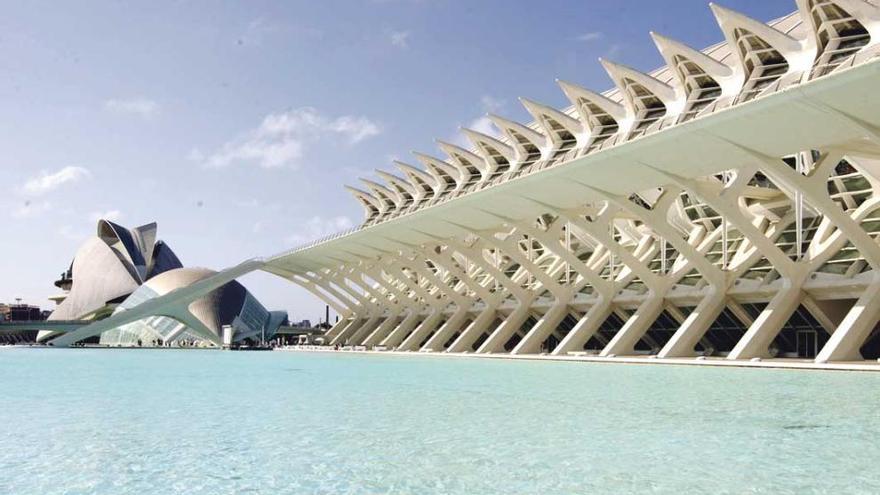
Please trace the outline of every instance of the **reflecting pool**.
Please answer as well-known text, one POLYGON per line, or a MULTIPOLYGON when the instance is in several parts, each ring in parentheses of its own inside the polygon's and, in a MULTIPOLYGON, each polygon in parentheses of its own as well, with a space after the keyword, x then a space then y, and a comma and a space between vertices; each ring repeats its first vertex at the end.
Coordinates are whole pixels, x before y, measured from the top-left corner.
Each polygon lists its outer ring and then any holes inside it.
POLYGON ((522 361, 329 353, 0 348, 0 372, 4 383, 0 398, 0 494, 399 494, 744 493, 880 493, 880 374, 865 373, 522 361))

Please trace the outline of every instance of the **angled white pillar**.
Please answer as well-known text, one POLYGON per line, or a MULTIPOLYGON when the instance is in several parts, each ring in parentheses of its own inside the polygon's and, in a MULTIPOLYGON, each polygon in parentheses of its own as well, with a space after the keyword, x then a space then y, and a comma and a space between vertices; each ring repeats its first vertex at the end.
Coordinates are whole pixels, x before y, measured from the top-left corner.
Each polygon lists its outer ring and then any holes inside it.
POLYGON ((335 274, 333 280, 336 285, 350 294, 360 302, 363 308, 355 324, 346 327, 329 343, 333 345, 358 345, 358 338, 374 329, 378 324, 385 307, 379 304, 385 297, 363 280, 364 271, 372 269, 362 261, 347 267, 347 272, 335 274), (359 293, 352 285, 360 287, 363 292, 359 293))
MULTIPOLYGON (((521 231, 517 228, 506 238, 502 240, 493 235, 488 235, 484 233, 476 233, 485 243, 496 249, 500 249, 511 259, 517 262, 525 272, 540 282, 542 288, 549 290, 555 299, 555 303, 547 313, 537 322, 533 328, 526 331, 526 336, 537 327, 540 334, 542 327, 547 327, 551 332, 563 317, 568 301, 568 294, 541 268, 525 256, 520 253, 517 239, 521 231)), ((531 309, 531 304, 527 304, 526 311, 521 311, 518 307, 485 342, 478 352, 499 352, 507 341, 527 319, 531 309), (519 322, 518 326, 513 324, 519 322)), ((528 297, 533 299, 535 291, 528 291, 532 293, 528 297)), ((533 239, 529 237, 529 243, 533 239)))
POLYGON ((733 225, 755 250, 752 256, 734 266, 725 267, 726 280, 723 286, 711 288, 710 292, 693 311, 659 354, 660 357, 680 357, 693 355, 695 346, 725 307, 726 293, 732 282, 749 268, 761 256, 767 259, 785 280, 784 288, 764 310, 767 314, 757 318, 729 356, 732 360, 759 356, 755 353, 765 341, 768 345, 796 309, 800 299, 800 291, 810 270, 793 261, 775 245, 765 232, 758 229, 754 224, 755 219, 747 217, 740 207, 739 200, 757 170, 754 166, 737 169, 735 179, 725 186, 706 180, 696 180, 682 177, 654 168, 656 172, 666 177, 679 186, 686 189, 712 208, 733 225))
MULTIPOLYGON (((560 216, 555 223, 556 227, 543 231, 526 224, 522 225, 521 230, 539 241, 545 248, 558 256, 560 260, 582 277, 583 282, 559 289, 557 301, 535 326, 520 342, 513 350, 512 354, 531 353, 538 352, 543 342, 558 326, 568 313, 568 305, 576 294, 587 284, 592 287, 596 295, 597 300, 584 316, 598 317, 605 311, 610 312, 613 295, 613 284, 602 278, 598 272, 592 269, 579 259, 565 246, 561 244, 559 238, 562 234, 562 229, 557 226, 566 223, 564 217, 560 216)), ((584 325, 576 326, 570 332, 583 331, 584 325)), ((554 353, 565 342, 565 337, 554 349, 550 350, 554 353)), ((604 318, 596 324, 596 329, 603 322, 604 318)))
POLYGON ((411 310, 401 323, 396 327, 383 339, 378 344, 390 348, 397 348, 403 340, 420 322, 428 317, 432 314, 440 312, 437 309, 430 308, 422 311, 415 309, 411 310))
MULTIPOLYGON (((656 295, 665 293, 668 289, 668 283, 649 269, 644 260, 637 257, 618 243, 608 232, 607 224, 612 222, 618 210, 607 204, 605 210, 594 222, 588 222, 579 215, 568 212, 560 211, 561 215, 572 225, 607 249, 628 269, 645 283, 653 297, 649 297, 642 305, 645 309, 638 319, 632 321, 631 325, 647 320, 645 314, 656 310, 649 302, 655 299, 661 299, 656 295)), ((614 309, 612 295, 606 303, 584 315, 576 326, 554 351, 554 355, 580 350, 598 330, 614 309)), ((608 289, 614 295, 615 284, 612 279, 608 289)), ((573 234, 580 237, 583 233, 573 230, 573 234)), ((612 339, 603 349, 608 349, 614 340, 612 339)), ((631 336, 637 332, 631 331, 627 334, 631 336)), ((625 329, 621 328, 615 336, 625 329)))
MULTIPOLYGON (((469 247, 459 242, 450 241, 450 245, 465 256, 485 273, 489 275, 505 289, 507 294, 511 295, 517 300, 517 309, 505 318, 499 326, 492 330, 489 336, 477 350, 478 353, 497 352, 519 328, 527 318, 534 295, 523 289, 492 264, 487 262, 482 255, 483 243, 478 243, 474 246, 469 247)), ((481 328, 472 326, 457 339, 450 347, 451 352, 461 352, 470 347, 484 332, 476 332, 481 328)), ((483 312, 492 312, 493 318, 485 317, 482 320, 489 320, 489 325, 495 318, 496 308, 491 305, 483 312)))
MULTIPOLYGON (((630 201, 605 191, 601 191, 585 184, 581 184, 620 208, 635 216, 672 246, 698 270, 715 291, 721 292, 725 290, 725 275, 704 257, 692 243, 697 240, 686 239, 668 223, 668 211, 682 191, 667 187, 658 199, 652 210, 648 210, 630 201)), ((625 324, 601 353, 602 356, 627 354, 632 352, 636 343, 641 339, 663 311, 665 293, 671 285, 667 283, 662 292, 658 292, 641 306, 625 324)), ((704 307, 704 314, 709 311, 708 302, 704 307)))
MULTIPOLYGON (((880 247, 851 216, 840 208, 830 197, 827 190, 827 179, 833 169, 845 155, 845 151, 838 149, 827 150, 816 163, 811 175, 804 175, 792 169, 782 160, 767 156, 741 145, 719 138, 732 145, 736 150, 747 154, 757 161, 762 171, 773 181, 791 191, 800 191, 809 204, 833 223, 860 252, 876 273, 880 270, 880 247)), ((818 355, 816 360, 847 359, 853 358, 852 349, 860 347, 866 337, 864 328, 872 328, 877 322, 874 312, 866 309, 873 309, 866 306, 870 301, 870 293, 865 293, 851 310, 818 355)), ((782 299, 790 305, 799 304, 800 298, 795 302, 791 302, 796 296, 784 290, 773 299, 782 299)), ((748 351, 742 349, 730 358, 751 356, 748 351)), ((749 351, 757 353, 761 351, 753 346, 749 351)))
MULTIPOLYGON (((446 344, 456 332, 461 332, 465 330, 463 327, 468 316, 472 312, 473 304, 473 300, 459 293, 453 288, 448 287, 445 281, 439 281, 441 286, 445 288, 449 297, 455 304, 457 308, 455 312, 434 334, 425 344, 421 350, 426 351, 442 351, 446 350, 446 344)), ((427 249, 421 254, 424 258, 432 261, 435 265, 443 268, 447 274, 452 274, 439 257, 431 254, 432 249, 427 249)), ((469 283, 462 281, 462 282, 467 289, 469 283)), ((430 276, 436 278, 435 274, 430 274, 430 276)), ((462 278, 455 276, 460 280, 462 278)))
MULTIPOLYGON (((484 305, 475 319, 461 331, 459 335, 445 350, 449 352, 463 352, 470 351, 473 344, 488 328, 495 319, 499 303, 506 294, 500 291, 493 293, 474 279, 473 275, 460 266, 459 261, 455 259, 455 254, 466 258, 468 263, 472 263, 479 268, 478 264, 472 259, 480 256, 479 250, 471 250, 452 239, 444 239, 425 232, 414 230, 421 235, 433 239, 437 243, 424 246, 421 252, 427 260, 444 269, 449 276, 457 277, 467 290, 473 292, 477 301, 481 301, 484 305)), ((444 325, 424 346, 436 351, 448 340, 445 336, 455 334, 458 326, 444 325)), ((472 312, 474 304, 471 304, 468 312, 472 312)))
POLYGON ((373 265, 364 265, 359 275, 366 275, 376 282, 377 286, 373 286, 360 279, 359 285, 376 300, 380 302, 376 309, 363 325, 345 337, 348 345, 363 345, 363 341, 383 323, 389 320, 395 320, 402 309, 399 298, 400 294, 392 284, 388 283, 382 278, 380 269, 373 265), (379 291, 377 287, 381 286, 390 294, 394 295, 396 299, 393 303, 387 299, 387 296, 379 291))
POLYGON ((399 346, 398 350, 405 351, 414 351, 418 350, 431 333, 438 328, 444 316, 442 308, 432 307, 428 316, 419 323, 416 327, 404 340, 399 346))

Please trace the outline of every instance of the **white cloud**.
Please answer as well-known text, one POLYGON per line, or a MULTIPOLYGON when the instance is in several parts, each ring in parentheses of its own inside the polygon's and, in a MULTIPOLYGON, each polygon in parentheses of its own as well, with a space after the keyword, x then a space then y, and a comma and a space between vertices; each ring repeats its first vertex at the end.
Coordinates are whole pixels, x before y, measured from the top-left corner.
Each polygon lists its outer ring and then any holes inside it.
POLYGON ((320 216, 314 216, 304 223, 301 231, 289 236, 284 240, 289 244, 295 246, 352 228, 354 225, 351 219, 346 216, 337 216, 328 218, 324 218, 320 216))
POLYGON ((389 35, 390 41, 392 45, 401 48, 405 49, 409 47, 409 39, 411 35, 411 31, 392 31, 389 35))
POLYGON ((321 114, 315 109, 309 107, 266 116, 258 127, 249 131, 226 143, 213 153, 207 155, 198 149, 193 149, 188 156, 191 160, 212 168, 218 168, 241 162, 252 163, 264 168, 275 168, 285 166, 294 166, 304 156, 307 146, 323 139, 343 140, 348 144, 355 144, 381 133, 381 126, 363 116, 343 116, 331 119, 321 114))
POLYGON ((54 173, 42 171, 39 176, 29 179, 22 188, 23 192, 30 195, 41 195, 52 191, 68 183, 74 183, 86 177, 91 176, 89 170, 83 167, 73 166, 67 166, 54 173))
POLYGON ((475 131, 492 136, 496 136, 498 132, 491 120, 487 117, 484 116, 476 119, 470 122, 466 127, 475 131))
POLYGON ((576 41, 588 42, 595 41, 603 38, 604 36, 602 32, 594 31, 596 32, 589 32, 583 33, 575 37, 576 41))
POLYGON ((328 129, 347 137, 350 143, 354 144, 379 134, 381 130, 377 124, 363 117, 342 116, 336 119, 328 125, 328 129))
POLYGON ((113 209, 114 210, 97 211, 90 213, 89 218, 90 223, 94 224, 102 219, 112 221, 118 221, 122 218, 122 214, 119 210, 113 209))
POLYGON ((133 114, 145 118, 150 118, 159 113, 159 107, 158 103, 152 100, 138 97, 129 99, 109 99, 104 102, 104 108, 109 111, 122 114, 133 114))
MULTIPOLYGON (((470 121, 462 126, 488 135, 498 137, 500 134, 490 119, 484 115, 470 121)), ((483 111, 489 113, 497 113, 503 110, 506 105, 506 101, 489 95, 483 95, 480 100, 480 104, 483 111)), ((457 133, 451 140, 453 143, 466 148, 470 148, 473 144, 461 133, 457 133)))

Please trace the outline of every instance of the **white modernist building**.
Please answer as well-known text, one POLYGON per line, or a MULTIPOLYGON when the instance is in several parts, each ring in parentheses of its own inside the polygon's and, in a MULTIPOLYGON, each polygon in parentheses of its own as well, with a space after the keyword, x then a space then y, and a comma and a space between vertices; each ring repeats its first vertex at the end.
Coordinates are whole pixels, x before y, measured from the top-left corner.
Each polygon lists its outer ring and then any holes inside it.
POLYGON ((157 226, 154 222, 130 230, 109 220, 98 220, 96 235, 87 239, 77 252, 69 268, 58 285, 66 289, 64 294, 52 298, 60 303, 46 322, 35 322, 29 326, 41 329, 36 340, 53 345, 64 345, 88 339, 105 346, 147 346, 180 345, 214 347, 222 347, 224 326, 231 331, 229 344, 262 342, 271 337, 287 319, 286 311, 267 311, 242 284, 230 278, 221 284, 209 283, 206 290, 196 290, 208 279, 214 281, 222 277, 216 271, 202 268, 185 268, 167 244, 157 238, 157 226), (160 299, 171 299, 172 304, 155 306, 155 300, 160 299))
POLYGON ((525 124, 490 115, 499 132, 493 136, 463 128, 472 145, 469 149, 440 141, 443 157, 414 154, 421 167, 396 162, 398 173, 378 172, 379 178, 350 189, 367 215, 361 227, 264 260, 253 260, 218 275, 216 284, 251 269, 263 269, 297 283, 329 303, 343 318, 327 333, 333 344, 437 353, 592 354, 603 356, 652 355, 662 359, 705 355, 735 360, 769 357, 811 358, 820 362, 860 360, 880 357, 880 97, 880 7, 871 0, 797 0, 797 12, 767 24, 712 4, 725 41, 701 51, 652 33, 667 66, 648 73, 602 60, 615 87, 601 94, 565 81, 559 83, 572 106, 561 110, 523 99, 535 122, 525 124))

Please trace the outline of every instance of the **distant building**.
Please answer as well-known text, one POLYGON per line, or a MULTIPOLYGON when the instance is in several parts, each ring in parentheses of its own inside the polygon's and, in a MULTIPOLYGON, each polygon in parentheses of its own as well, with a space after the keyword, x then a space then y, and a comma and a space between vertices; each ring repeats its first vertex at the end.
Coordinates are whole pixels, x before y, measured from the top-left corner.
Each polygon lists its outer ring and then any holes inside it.
POLYGON ((41 321, 46 319, 48 313, 43 311, 40 307, 31 305, 18 303, 14 304, 6 304, 0 303, 0 321, 41 321))
MULTIPOLYGON (((20 303, 8 304, 0 303, 0 323, 7 322, 18 322, 41 321, 46 320, 50 312, 41 310, 38 306, 34 306, 20 303)), ((37 331, 33 330, 23 330, 11 333, 0 332, 0 344, 18 344, 33 343, 36 341, 37 331)))

